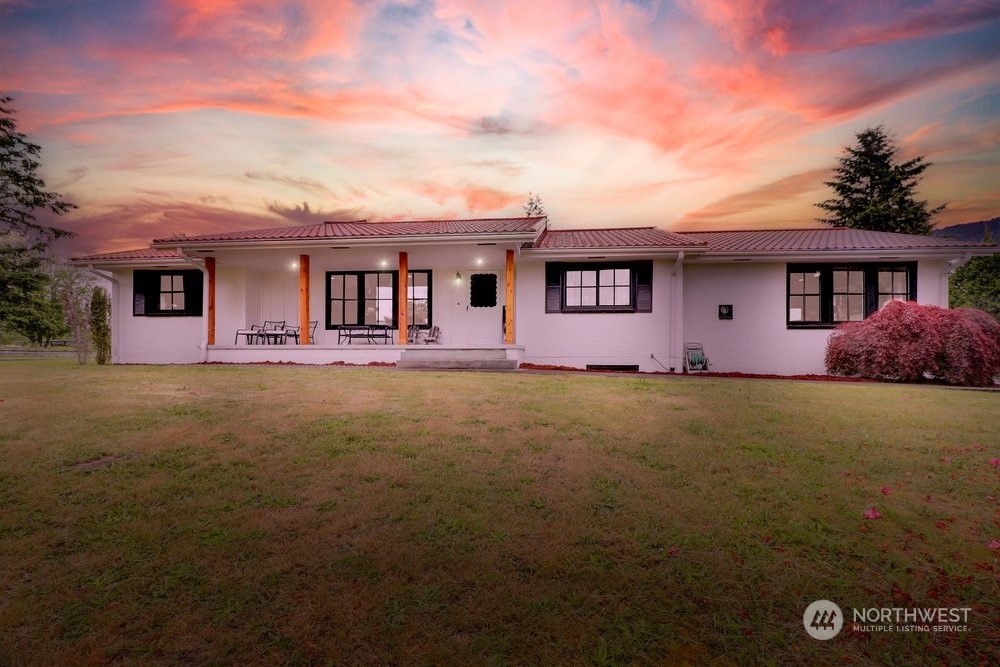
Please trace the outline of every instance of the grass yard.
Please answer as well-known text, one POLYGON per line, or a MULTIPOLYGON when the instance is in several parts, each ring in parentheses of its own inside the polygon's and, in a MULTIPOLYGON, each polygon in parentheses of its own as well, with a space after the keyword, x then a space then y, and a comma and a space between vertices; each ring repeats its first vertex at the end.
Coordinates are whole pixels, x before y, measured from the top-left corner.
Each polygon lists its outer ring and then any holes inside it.
POLYGON ((576 374, 399 372, 391 369, 274 366, 80 367, 70 360, 0 361, 0 664, 400 664, 519 665, 718 664, 986 664, 1000 655, 1000 544, 1000 448, 1000 394, 923 386, 576 374), (965 632, 851 632, 851 609, 971 607, 965 632), (826 598, 839 604, 849 620, 837 638, 819 642, 805 633, 802 616, 811 601, 826 598), (863 517, 874 506, 881 518, 863 517))

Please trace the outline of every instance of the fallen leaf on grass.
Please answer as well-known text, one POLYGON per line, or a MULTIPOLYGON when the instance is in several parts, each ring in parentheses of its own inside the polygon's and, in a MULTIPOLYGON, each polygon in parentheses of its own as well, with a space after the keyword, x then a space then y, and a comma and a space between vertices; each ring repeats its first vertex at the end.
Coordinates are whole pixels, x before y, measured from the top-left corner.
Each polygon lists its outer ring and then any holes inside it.
POLYGON ((937 521, 936 523, 935 521, 935 526, 939 529, 946 530, 950 529, 949 528, 948 524, 944 521, 937 521))
POLYGON ((880 488, 880 490, 883 495, 888 495, 892 493, 892 489, 890 487, 884 486, 880 488))
POLYGON ((988 544, 988 548, 992 550, 1000 550, 1000 540, 995 539, 991 539, 989 543, 988 544))
POLYGON ((876 508, 877 507, 872 506, 872 507, 864 511, 863 514, 864 518, 869 519, 877 519, 881 518, 881 515, 876 508))
POLYGON ((994 467, 1000 467, 1000 458, 994 458, 990 459, 990 464, 994 467))

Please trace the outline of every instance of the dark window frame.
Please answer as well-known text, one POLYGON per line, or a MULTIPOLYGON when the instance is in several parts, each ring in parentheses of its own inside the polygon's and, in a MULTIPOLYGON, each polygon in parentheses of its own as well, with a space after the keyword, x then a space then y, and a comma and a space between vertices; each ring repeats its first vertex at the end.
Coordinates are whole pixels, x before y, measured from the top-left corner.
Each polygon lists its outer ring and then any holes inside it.
MULTIPOLYGON (((652 288, 653 260, 614 261, 593 261, 563 262, 545 262, 545 313, 645 313, 652 312, 652 288), (630 269, 629 300, 628 305, 567 305, 567 273, 579 271, 595 271, 598 275, 598 282, 601 270, 630 269)), ((600 285, 596 286, 599 300, 600 285)))
MULTIPOLYGON (((337 330, 343 327, 364 326, 366 304, 365 293, 365 278, 369 275, 387 274, 391 276, 392 302, 392 318, 390 326, 380 323, 370 326, 384 326, 394 329, 398 328, 399 288, 399 270, 348 270, 346 271, 326 271, 325 276, 325 330, 337 330), (335 298, 332 293, 332 277, 337 275, 344 276, 355 276, 355 299, 335 298), (332 318, 335 300, 341 302, 341 309, 347 303, 356 303, 356 322, 350 323, 332 324, 332 318)), ((409 295, 413 293, 413 280, 408 281, 408 315, 416 310, 417 302, 426 302, 427 316, 427 323, 415 325, 421 329, 429 329, 432 325, 433 279, 431 270, 409 270, 410 277, 416 274, 426 275, 427 298, 410 298, 409 295)), ((411 320, 407 326, 415 326, 411 320)))
POLYGON ((204 301, 203 297, 204 275, 202 271, 197 269, 157 269, 153 270, 133 270, 133 316, 174 317, 198 317, 204 315, 204 301), (161 309, 160 304, 161 293, 182 293, 178 291, 172 290, 165 291, 161 290, 161 278, 168 277, 182 277, 184 301, 184 307, 179 309, 161 309))
MULTIPOLYGON (((863 315, 865 319, 879 309, 880 295, 891 294, 894 298, 899 292, 880 292, 878 281, 879 272, 891 271, 896 272, 905 271, 907 275, 907 287, 906 300, 914 302, 917 298, 917 262, 870 262, 868 263, 807 263, 786 265, 786 294, 785 305, 786 327, 790 329, 833 329, 848 320, 834 320, 834 272, 841 271, 861 272, 863 276, 863 315), (803 273, 819 273, 819 320, 790 320, 792 297, 801 295, 792 293, 792 275, 803 273)), ((835 294, 846 294, 846 292, 838 292, 835 294)))

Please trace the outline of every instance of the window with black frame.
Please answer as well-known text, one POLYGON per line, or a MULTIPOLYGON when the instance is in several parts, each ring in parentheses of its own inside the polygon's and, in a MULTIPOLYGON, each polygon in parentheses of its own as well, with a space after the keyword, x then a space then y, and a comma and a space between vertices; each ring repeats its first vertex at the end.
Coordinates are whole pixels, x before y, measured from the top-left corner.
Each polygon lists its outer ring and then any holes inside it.
POLYGON ((863 320, 881 308, 889 300, 916 300, 916 262, 889 265, 875 264, 838 265, 832 264, 787 265, 786 325, 790 328, 827 328, 846 322, 863 320))
POLYGON ((133 274, 133 316, 199 316, 203 314, 203 273, 199 270, 135 270, 133 274))
POLYGON ((652 261, 633 261, 626 262, 546 262, 546 312, 595 312, 621 312, 628 313, 652 311, 652 261))
MULTIPOLYGON (((337 271, 327 273, 327 329, 364 325, 397 328, 398 286, 398 271, 337 271)), ((408 272, 407 303, 408 320, 410 324, 425 327, 429 326, 431 321, 431 271, 412 271, 408 272)))

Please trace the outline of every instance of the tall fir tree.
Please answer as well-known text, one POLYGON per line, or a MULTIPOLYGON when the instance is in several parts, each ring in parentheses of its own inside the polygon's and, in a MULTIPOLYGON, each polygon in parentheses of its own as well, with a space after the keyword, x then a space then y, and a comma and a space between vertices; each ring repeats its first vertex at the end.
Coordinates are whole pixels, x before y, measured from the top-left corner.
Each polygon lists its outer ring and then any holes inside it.
POLYGON ((897 159, 898 147, 883 125, 859 131, 855 145, 845 147, 833 180, 824 183, 834 190, 836 196, 816 205, 830 214, 820 222, 836 227, 925 235, 932 233, 931 217, 944 209, 944 205, 929 210, 927 200, 919 201, 914 197, 923 172, 931 165, 922 155, 901 163, 897 159))
MULTIPOLYGON (((48 300, 39 297, 50 282, 50 276, 43 270, 48 261, 46 252, 53 240, 75 236, 70 232, 42 224, 36 218, 36 211, 47 210, 54 215, 62 215, 74 209, 75 205, 62 199, 61 195, 47 190, 44 180, 38 176, 40 146, 33 143, 17 129, 11 97, 0 94, 0 323, 21 331, 31 322, 52 324, 54 316, 48 300)), ((49 334, 35 334, 39 327, 32 325, 30 338, 44 337, 49 334)))

